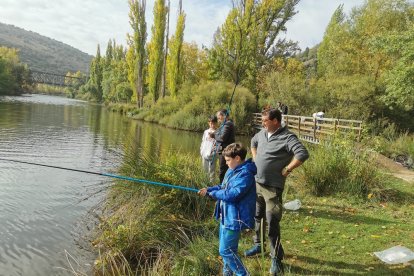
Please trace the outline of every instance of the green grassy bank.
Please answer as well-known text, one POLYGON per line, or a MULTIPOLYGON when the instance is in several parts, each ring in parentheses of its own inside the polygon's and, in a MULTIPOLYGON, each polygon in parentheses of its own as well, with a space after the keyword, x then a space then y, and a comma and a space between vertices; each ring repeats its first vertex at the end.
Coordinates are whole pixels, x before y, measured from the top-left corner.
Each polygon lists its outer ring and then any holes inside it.
MULTIPOLYGON (((290 177, 285 192, 285 201, 297 198, 302 201, 302 208, 297 212, 285 211, 282 223, 282 233, 286 256, 286 275, 412 275, 414 269, 408 265, 389 266, 384 264, 372 254, 376 251, 381 251, 396 245, 402 245, 414 249, 414 205, 413 184, 400 181, 385 175, 378 170, 374 160, 362 152, 353 151, 354 145, 347 142, 339 141, 324 146, 310 147, 311 158, 290 177)), ((214 201, 198 197, 195 193, 121 182, 116 184, 109 192, 106 216, 100 226, 94 245, 100 252, 100 258, 94 263, 97 275, 220 275, 221 261, 218 255, 218 224, 212 217, 214 201)), ((198 156, 170 153, 161 157, 154 157, 132 146, 127 151, 122 169, 123 174, 169 183, 193 187, 203 187, 208 180, 202 171, 198 156)), ((243 260, 252 275, 268 275, 270 257, 266 256, 243 260)), ((243 234, 240 244, 240 252, 251 246, 252 232, 243 234)))

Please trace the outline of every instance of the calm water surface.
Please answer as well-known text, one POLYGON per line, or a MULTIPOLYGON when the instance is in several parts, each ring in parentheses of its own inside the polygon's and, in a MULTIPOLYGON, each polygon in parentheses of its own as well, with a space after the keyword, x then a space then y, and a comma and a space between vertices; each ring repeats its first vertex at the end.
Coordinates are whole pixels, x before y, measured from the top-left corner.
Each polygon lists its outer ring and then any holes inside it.
MULTIPOLYGON (((111 179, 93 175, 10 162, 0 160, 0 275, 73 275, 72 270, 89 274, 96 254, 88 246, 85 234, 94 224, 91 214, 96 206, 104 199, 106 187, 111 184, 111 179)), ((140 147, 152 149, 158 156, 168 150, 198 151, 202 134, 168 129, 155 125, 132 120, 115 113, 108 112, 100 106, 64 98, 40 95, 27 95, 20 97, 0 97, 0 158, 4 158, 99 172, 116 172, 121 163, 124 145, 130 143, 138 143, 140 147)), ((248 138, 241 138, 246 142, 248 138)))

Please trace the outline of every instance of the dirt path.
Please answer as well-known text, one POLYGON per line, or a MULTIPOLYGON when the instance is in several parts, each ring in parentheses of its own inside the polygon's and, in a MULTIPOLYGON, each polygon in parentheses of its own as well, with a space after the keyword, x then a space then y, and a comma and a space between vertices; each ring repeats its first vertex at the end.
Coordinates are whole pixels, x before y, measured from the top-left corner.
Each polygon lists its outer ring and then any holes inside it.
POLYGON ((408 169, 402 166, 401 164, 397 163, 381 154, 376 154, 376 158, 378 163, 381 167, 386 169, 390 174, 398 178, 402 179, 406 181, 414 184, 414 171, 408 169))

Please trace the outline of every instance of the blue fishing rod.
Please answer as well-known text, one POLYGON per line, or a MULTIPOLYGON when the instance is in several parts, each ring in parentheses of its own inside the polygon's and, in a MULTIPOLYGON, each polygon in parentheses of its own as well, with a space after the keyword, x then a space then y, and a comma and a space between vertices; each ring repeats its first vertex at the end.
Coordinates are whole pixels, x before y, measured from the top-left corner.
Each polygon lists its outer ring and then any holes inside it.
POLYGON ((18 163, 33 165, 64 170, 84 173, 91 174, 108 177, 124 180, 135 182, 142 183, 150 185, 154 185, 173 189, 185 190, 186 191, 197 192, 200 190, 199 189, 188 187, 170 184, 159 182, 152 181, 130 177, 112 174, 106 173, 102 173, 84 170, 69 168, 57 166, 43 164, 31 162, 15 160, 11 159, 0 158, 1 161, 13 162, 18 163))
MULTIPOLYGON (((229 102, 228 107, 226 110, 226 116, 224 119, 223 123, 222 123, 217 131, 217 134, 220 136, 223 129, 228 117, 230 116, 231 105, 233 100, 236 88, 238 84, 238 80, 237 79, 233 90, 232 95, 229 102)), ((214 146, 212 159, 210 161, 210 165, 214 163, 215 162, 216 154, 220 150, 221 144, 216 142, 214 146)))

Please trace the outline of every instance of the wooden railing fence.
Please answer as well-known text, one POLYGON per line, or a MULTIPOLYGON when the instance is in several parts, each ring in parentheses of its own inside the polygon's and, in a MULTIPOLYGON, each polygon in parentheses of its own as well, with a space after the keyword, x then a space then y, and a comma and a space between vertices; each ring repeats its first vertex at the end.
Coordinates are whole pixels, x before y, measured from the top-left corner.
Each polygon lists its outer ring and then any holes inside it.
MULTIPOLYGON (((299 138, 312 143, 319 143, 321 139, 324 139, 332 136, 337 133, 349 134, 353 135, 359 141, 361 137, 361 133, 363 128, 362 121, 358 120, 350 120, 331 118, 316 118, 303 116, 289 115, 283 115, 282 123, 288 126, 289 130, 297 134, 299 138)), ((261 113, 253 113, 253 126, 258 129, 262 128, 261 113)))

